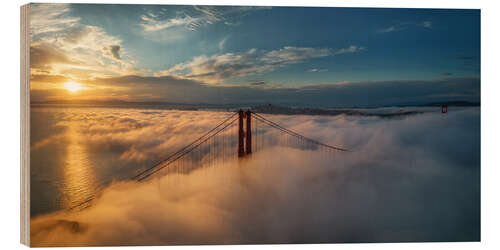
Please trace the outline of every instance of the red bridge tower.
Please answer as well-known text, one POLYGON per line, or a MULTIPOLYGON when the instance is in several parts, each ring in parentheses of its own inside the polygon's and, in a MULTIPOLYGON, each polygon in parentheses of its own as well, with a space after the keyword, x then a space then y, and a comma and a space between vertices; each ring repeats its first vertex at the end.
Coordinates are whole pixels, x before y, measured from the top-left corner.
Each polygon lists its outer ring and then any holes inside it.
POLYGON ((244 112, 240 109, 238 113, 239 114, 238 145, 238 157, 243 157, 252 153, 252 141, 251 136, 252 138, 251 125, 251 112, 252 111, 248 110, 244 112), (246 121, 246 128, 244 128, 244 124, 243 120, 245 119, 246 121))

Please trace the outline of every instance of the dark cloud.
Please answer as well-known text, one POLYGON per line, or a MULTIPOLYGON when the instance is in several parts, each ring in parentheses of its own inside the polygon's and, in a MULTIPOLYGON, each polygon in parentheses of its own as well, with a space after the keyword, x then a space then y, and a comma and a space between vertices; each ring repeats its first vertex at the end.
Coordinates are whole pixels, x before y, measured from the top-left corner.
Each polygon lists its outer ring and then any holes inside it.
POLYGON ((60 88, 62 89, 54 89, 50 90, 44 89, 31 89, 30 92, 30 101, 33 102, 38 102, 51 101, 61 96, 67 95, 67 90, 60 88))
POLYGON ((69 81, 70 79, 64 76, 60 75, 47 75, 35 74, 31 74, 30 77, 30 81, 35 82, 57 83, 63 83, 69 81))
POLYGON ((63 52, 59 50, 46 45, 40 45, 36 46, 30 46, 30 67, 33 69, 43 69, 48 67, 52 64, 77 64, 68 58, 63 52))
POLYGON ((102 48, 104 55, 110 56, 115 59, 117 60, 121 60, 120 52, 121 46, 119 45, 110 45, 112 46, 107 46, 102 48))
POLYGON ((257 81, 253 82, 248 83, 252 86, 260 86, 265 85, 268 83, 265 81, 257 81))
MULTIPOLYGON (((480 78, 447 78, 432 80, 353 82, 348 82, 333 84, 319 84, 293 88, 281 87, 256 88, 256 86, 264 86, 265 81, 252 81, 248 84, 226 86, 222 85, 213 85, 194 80, 176 78, 171 76, 149 77, 131 75, 114 78, 99 78, 80 82, 94 86, 106 86, 111 88, 101 89, 94 94, 107 96, 114 95, 116 100, 123 96, 127 96, 127 100, 142 101, 158 101, 188 103, 210 103, 214 104, 261 103, 313 105, 334 106, 369 106, 403 104, 422 104, 439 101, 454 101, 458 100, 474 102, 480 102, 480 78)), ((46 91, 47 95, 50 96, 50 91, 46 91)), ((90 89, 87 93, 92 93, 90 89)))
POLYGON ((115 59, 121 60, 120 53, 119 55, 120 50, 120 46, 118 45, 112 45, 114 46, 110 46, 109 49, 112 55, 115 59))
MULTIPOLYGON (((435 96, 448 96, 445 100, 453 100, 459 96, 467 101, 479 102, 480 92, 480 80, 476 78, 451 78, 422 81, 393 81, 359 82, 313 85, 295 88, 274 88, 262 89, 243 86, 218 86, 208 85, 195 81, 166 76, 160 77, 127 76, 118 78, 96 80, 119 86, 133 86, 135 90, 151 90, 159 95, 164 101, 183 102, 228 103, 250 103, 269 102, 298 103, 317 105, 346 106, 362 106, 385 105, 414 102, 419 103, 442 101, 442 99, 437 100, 435 96)), ((257 81, 257 85, 262 85, 261 81, 257 81)))

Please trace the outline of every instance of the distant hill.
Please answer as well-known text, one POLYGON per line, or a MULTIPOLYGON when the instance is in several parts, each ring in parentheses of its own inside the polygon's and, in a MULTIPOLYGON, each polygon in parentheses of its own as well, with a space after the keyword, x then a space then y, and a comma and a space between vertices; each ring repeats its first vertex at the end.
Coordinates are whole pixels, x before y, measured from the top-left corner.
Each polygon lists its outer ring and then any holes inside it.
POLYGON ((480 103, 476 102, 460 101, 449 101, 445 102, 435 102, 424 105, 421 106, 442 106, 440 105, 455 106, 465 107, 476 106, 480 106, 480 103))
POLYGON ((393 107, 437 107, 444 105, 462 107, 480 106, 481 103, 464 101, 452 101, 434 102, 425 104, 409 103, 403 103, 391 105, 367 107, 329 107, 307 106, 303 104, 284 104, 280 103, 276 104, 248 103, 234 103, 220 104, 198 103, 180 103, 156 101, 144 102, 138 102, 118 100, 54 100, 52 101, 32 101, 31 105, 57 105, 80 106, 97 106, 130 107, 145 107, 169 109, 194 110, 203 109, 219 109, 228 110, 247 109, 251 107, 255 112, 278 114, 300 114, 323 115, 335 115, 344 114, 348 115, 387 116, 408 115, 418 113, 418 111, 409 111, 385 114, 366 112, 360 111, 364 109, 373 109, 393 107))
POLYGON ((73 106, 79 106, 108 107, 139 107, 162 108, 172 109, 189 110, 197 110, 199 107, 206 106, 206 104, 185 104, 181 103, 161 102, 134 102, 118 100, 56 100, 52 101, 40 101, 42 102, 32 101, 30 105, 50 105, 73 106))
POLYGON ((387 113, 373 112, 368 112, 369 109, 330 109, 308 108, 294 108, 278 106, 270 105, 263 105, 257 106, 251 108, 255 113, 272 114, 295 115, 327 115, 332 116, 344 114, 344 115, 363 116, 373 116, 385 118, 389 118, 393 117, 413 115, 423 113, 423 111, 411 110, 395 110, 392 112, 387 113))

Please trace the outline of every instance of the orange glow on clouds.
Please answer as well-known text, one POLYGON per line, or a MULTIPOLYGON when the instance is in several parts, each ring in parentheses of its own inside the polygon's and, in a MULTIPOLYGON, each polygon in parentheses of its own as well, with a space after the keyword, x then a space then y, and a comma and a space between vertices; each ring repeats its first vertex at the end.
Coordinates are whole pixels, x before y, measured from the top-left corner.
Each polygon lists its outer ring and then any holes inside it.
POLYGON ((75 82, 67 82, 64 84, 64 88, 69 91, 73 93, 77 92, 85 88, 80 84, 75 82))

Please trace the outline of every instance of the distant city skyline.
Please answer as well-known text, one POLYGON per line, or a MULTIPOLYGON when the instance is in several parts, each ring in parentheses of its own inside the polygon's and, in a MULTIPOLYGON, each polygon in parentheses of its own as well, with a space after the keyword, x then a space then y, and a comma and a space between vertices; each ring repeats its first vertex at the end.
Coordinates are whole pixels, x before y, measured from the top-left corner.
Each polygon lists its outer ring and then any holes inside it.
POLYGON ((288 7, 130 5, 56 4, 33 4, 31 8, 31 101, 75 100, 108 100, 201 103, 281 102, 336 106, 362 106, 461 100, 480 102, 480 11, 476 10, 288 7))

